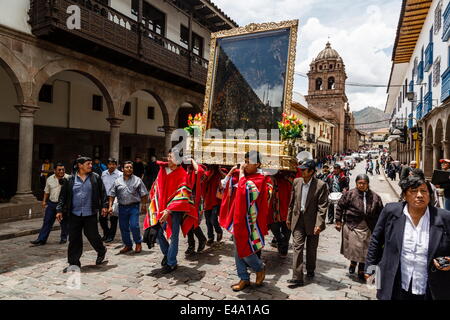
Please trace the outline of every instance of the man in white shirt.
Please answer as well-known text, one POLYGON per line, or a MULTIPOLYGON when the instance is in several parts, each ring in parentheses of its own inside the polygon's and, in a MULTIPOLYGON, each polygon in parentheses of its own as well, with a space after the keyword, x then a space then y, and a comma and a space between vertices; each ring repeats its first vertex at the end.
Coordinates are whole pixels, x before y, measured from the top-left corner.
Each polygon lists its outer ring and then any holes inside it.
MULTIPOLYGON (((102 240, 106 243, 109 243, 115 240, 114 239, 116 234, 118 221, 118 204, 116 199, 113 205, 113 214, 109 215, 110 225, 108 227, 108 216, 100 216, 99 219, 100 224, 103 230, 103 236, 102 240)), ((111 196, 111 190, 114 183, 117 179, 123 176, 123 173, 117 169, 118 164, 116 159, 112 158, 108 158, 107 165, 108 169, 103 172, 101 177, 104 184, 106 192, 108 197, 111 196)))
MULTIPOLYGON (((45 211, 43 225, 38 236, 37 240, 31 241, 32 244, 36 246, 45 245, 52 229, 54 223, 56 219, 56 206, 57 206, 63 178, 67 178, 70 176, 65 173, 65 166, 61 163, 57 163, 54 169, 54 174, 49 177, 46 181, 44 192, 44 197, 42 203, 42 207, 45 211)), ((68 232, 67 223, 67 219, 60 221, 61 229, 60 244, 63 244, 67 242, 68 232)))

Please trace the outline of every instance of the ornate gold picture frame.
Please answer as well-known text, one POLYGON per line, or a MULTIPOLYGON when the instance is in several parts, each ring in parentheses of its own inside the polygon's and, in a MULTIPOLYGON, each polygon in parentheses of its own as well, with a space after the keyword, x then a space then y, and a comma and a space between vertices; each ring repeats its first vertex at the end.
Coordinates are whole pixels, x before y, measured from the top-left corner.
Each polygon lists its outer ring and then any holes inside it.
MULTIPOLYGON (((203 113, 205 117, 204 119, 203 128, 207 129, 211 128, 211 113, 212 99, 214 98, 215 84, 217 73, 219 51, 218 50, 218 41, 226 39, 227 41, 236 39, 237 42, 243 36, 250 35, 263 37, 273 31, 288 30, 288 41, 286 67, 284 78, 284 90, 282 100, 282 111, 289 114, 291 110, 295 64, 296 51, 298 28, 298 20, 292 20, 290 21, 284 21, 276 23, 265 23, 257 24, 253 23, 243 27, 218 32, 211 34, 210 54, 207 79, 204 104, 203 113)), ((281 121, 281 113, 280 118, 276 120, 281 121)))
POLYGON ((282 113, 290 114, 293 88, 298 27, 298 20, 275 23, 250 24, 244 27, 213 33, 211 37, 210 56, 203 113, 202 128, 202 139, 192 139, 189 148, 199 162, 206 164, 234 165, 242 162, 245 152, 252 150, 259 150, 263 156, 263 167, 270 169, 295 171, 297 163, 294 157, 286 149, 285 143, 278 138, 260 136, 253 138, 248 136, 228 138, 224 136, 212 138, 206 133, 210 128, 225 134, 224 129, 247 131, 278 129, 277 122, 282 120, 282 113), (215 101, 215 115, 211 107, 215 92, 220 92, 215 101), (218 64, 222 68, 217 77, 218 64), (217 78, 220 85, 215 87, 217 78), (215 124, 211 126, 213 115, 215 124), (257 62, 252 61, 253 54, 257 62), (218 87, 225 89, 215 91, 218 87))

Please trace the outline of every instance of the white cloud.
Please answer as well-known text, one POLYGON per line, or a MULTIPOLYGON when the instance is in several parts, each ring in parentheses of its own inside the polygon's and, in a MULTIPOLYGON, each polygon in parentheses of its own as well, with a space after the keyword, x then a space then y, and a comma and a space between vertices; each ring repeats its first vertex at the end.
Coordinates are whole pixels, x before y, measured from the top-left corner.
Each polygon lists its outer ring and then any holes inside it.
MULTIPOLYGON (((356 2, 349 0, 342 0, 334 3, 324 0, 248 0, 244 1, 228 0, 213 0, 220 8, 241 25, 245 25, 251 22, 263 22, 300 19, 300 27, 298 40, 296 64, 296 71, 306 73, 309 69, 309 64, 325 46, 329 36, 333 48, 338 51, 344 61, 348 78, 346 82, 355 82, 369 84, 380 84, 387 85, 391 67, 391 48, 394 44, 397 24, 400 11, 400 5, 398 1, 388 0, 381 1, 369 0, 356 2)), ((373 106, 383 110, 386 100, 386 88, 357 87, 347 86, 347 94, 352 112, 368 106, 373 106)), ((295 81, 295 90, 307 95, 307 79, 296 76, 295 81)))

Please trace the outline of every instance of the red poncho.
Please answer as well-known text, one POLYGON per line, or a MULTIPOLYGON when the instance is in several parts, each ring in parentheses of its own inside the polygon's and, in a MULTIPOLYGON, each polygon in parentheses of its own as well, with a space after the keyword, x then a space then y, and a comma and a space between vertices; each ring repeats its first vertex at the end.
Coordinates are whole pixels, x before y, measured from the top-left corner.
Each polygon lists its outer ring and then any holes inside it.
MULTIPOLYGON (((234 235, 234 239, 239 257, 244 258, 261 250, 264 246, 264 236, 268 234, 267 222, 269 199, 269 193, 268 178, 261 174, 253 174, 240 179, 235 193, 235 197, 230 209, 227 213, 221 210, 221 216, 222 226, 226 227, 228 231, 234 235)), ((227 202, 229 194, 224 194, 223 202, 227 202)))
POLYGON ((204 211, 212 210, 216 206, 221 204, 221 200, 216 197, 219 186, 221 182, 221 175, 219 172, 210 170, 206 172, 206 180, 204 184, 204 211))
POLYGON ((270 203, 269 210, 268 223, 269 225, 273 223, 287 221, 288 210, 290 199, 291 192, 292 188, 292 182, 285 177, 281 175, 277 175, 272 178, 273 188, 273 192, 270 203))
MULTIPOLYGON (((159 173, 150 191, 150 202, 144 222, 144 230, 157 224, 162 215, 162 212, 166 209, 173 211, 177 211, 184 212, 184 215, 181 227, 184 237, 188 233, 193 226, 198 223, 198 215, 194 203, 191 198, 191 190, 188 184, 188 176, 185 170, 180 166, 169 174, 166 171, 167 163, 158 161, 157 163, 160 167, 159 173)), ((171 215, 169 215, 167 222, 166 234, 168 239, 172 236, 172 224, 171 215)))
POLYGON ((192 168, 187 174, 187 182, 188 186, 192 191, 195 195, 194 204, 197 214, 197 219, 194 225, 196 229, 199 225, 204 208, 204 202, 203 200, 204 196, 203 192, 204 188, 205 172, 205 167, 199 164, 197 174, 192 168))

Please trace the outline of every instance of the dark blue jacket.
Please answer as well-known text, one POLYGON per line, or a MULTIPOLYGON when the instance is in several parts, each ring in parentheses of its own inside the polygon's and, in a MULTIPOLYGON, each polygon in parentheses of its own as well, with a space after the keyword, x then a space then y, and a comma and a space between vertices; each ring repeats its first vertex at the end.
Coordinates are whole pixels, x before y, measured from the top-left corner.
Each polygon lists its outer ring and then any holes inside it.
MULTIPOLYGON (((388 203, 382 211, 378 221, 373 232, 369 246, 366 262, 366 273, 369 267, 378 265, 378 275, 380 279, 380 285, 377 291, 377 298, 381 300, 392 300, 393 291, 400 285, 400 262, 406 218, 403 212, 406 202, 388 203)), ((445 210, 430 206, 430 232, 428 254, 428 283, 427 292, 428 298, 435 299, 450 299, 450 271, 443 271, 437 270, 434 266, 433 259, 439 257, 450 257, 450 212, 445 210)))

